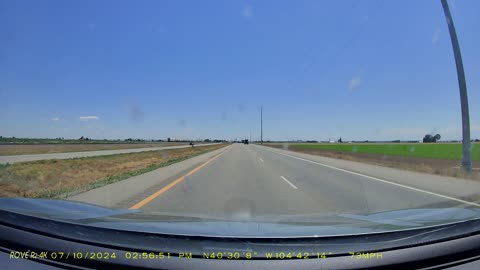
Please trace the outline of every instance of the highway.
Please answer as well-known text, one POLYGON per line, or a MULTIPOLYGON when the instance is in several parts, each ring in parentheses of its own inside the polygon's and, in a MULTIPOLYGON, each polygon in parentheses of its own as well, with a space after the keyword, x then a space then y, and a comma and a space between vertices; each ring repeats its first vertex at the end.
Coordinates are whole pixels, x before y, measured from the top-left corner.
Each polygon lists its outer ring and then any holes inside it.
MULTIPOLYGON (((0 156, 0 164, 1 164, 32 161, 40 160, 57 159, 65 159, 85 157, 101 156, 108 155, 129 153, 151 151, 192 147, 188 145, 166 146, 155 147, 141 148, 123 149, 111 150, 87 151, 81 152, 56 153, 46 154, 34 154, 6 156, 0 156)), ((203 146, 212 145, 216 143, 210 143, 208 144, 198 144, 203 146)))
POLYGON ((171 213, 189 215, 201 214, 210 217, 248 219, 263 216, 288 215, 310 215, 338 213, 365 214, 411 208, 457 207, 480 207, 480 198, 476 195, 480 189, 480 183, 475 181, 409 172, 377 166, 298 153, 256 145, 233 144, 206 154, 132 178, 70 197, 70 200, 86 202, 108 207, 138 209, 151 212, 171 213))

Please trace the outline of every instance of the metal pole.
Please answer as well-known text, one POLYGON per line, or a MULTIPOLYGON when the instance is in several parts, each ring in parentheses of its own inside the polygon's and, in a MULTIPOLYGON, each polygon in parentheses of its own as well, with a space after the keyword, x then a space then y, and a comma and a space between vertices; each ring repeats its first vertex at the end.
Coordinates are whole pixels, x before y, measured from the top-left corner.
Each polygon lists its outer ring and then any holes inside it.
POLYGON ((470 136, 470 129, 469 112, 467 90, 465 77, 461 55, 458 41, 452 17, 449 8, 447 0, 441 0, 446 19, 450 34, 456 65, 460 96, 461 102, 462 124, 462 134, 463 138, 462 145, 462 161, 461 165, 465 171, 471 171, 471 165, 470 151, 471 147, 470 136))
POLYGON ((261 144, 263 144, 263 109, 261 106, 261 144))

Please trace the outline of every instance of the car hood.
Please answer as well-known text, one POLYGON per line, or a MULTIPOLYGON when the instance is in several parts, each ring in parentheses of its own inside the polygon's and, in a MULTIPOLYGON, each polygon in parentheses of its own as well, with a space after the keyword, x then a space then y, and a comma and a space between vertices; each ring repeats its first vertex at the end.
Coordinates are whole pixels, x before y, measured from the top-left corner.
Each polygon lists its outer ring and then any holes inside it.
POLYGON ((111 229, 177 235, 220 237, 306 237, 352 235, 397 231, 422 228, 453 223, 480 218, 480 208, 430 208, 397 210, 370 214, 355 214, 341 213, 319 214, 277 215, 254 217, 247 216, 230 218, 215 217, 197 214, 181 215, 174 213, 156 213, 125 209, 111 209, 89 204, 71 201, 18 198, 0 198, 0 210, 47 219, 111 229))

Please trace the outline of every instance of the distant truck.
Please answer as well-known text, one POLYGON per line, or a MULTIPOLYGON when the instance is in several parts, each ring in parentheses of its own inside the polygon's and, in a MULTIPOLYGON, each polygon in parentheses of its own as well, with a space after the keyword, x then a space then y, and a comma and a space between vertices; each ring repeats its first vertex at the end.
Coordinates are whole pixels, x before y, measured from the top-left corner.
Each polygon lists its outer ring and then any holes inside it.
POLYGON ((242 143, 248 145, 249 143, 248 139, 244 139, 246 140, 242 140, 242 143))

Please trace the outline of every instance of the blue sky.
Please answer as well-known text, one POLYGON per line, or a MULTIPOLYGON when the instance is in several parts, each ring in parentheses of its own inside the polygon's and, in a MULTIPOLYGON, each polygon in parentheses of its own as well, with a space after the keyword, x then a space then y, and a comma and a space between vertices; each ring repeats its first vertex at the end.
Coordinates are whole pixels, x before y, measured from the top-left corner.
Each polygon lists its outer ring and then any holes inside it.
MULTIPOLYGON (((22 137, 57 137, 76 138, 83 136, 98 138, 210 138, 239 139, 246 136, 259 137, 259 107, 264 107, 264 138, 273 140, 342 138, 348 140, 421 139, 426 132, 440 133, 444 139, 461 139, 460 105, 455 65, 449 35, 440 0, 422 1, 313 1, 37 1, 7 0, 0 3, 0 135, 22 137)), ((472 138, 480 138, 480 35, 480 0, 450 0, 465 67, 470 105, 472 138)))

